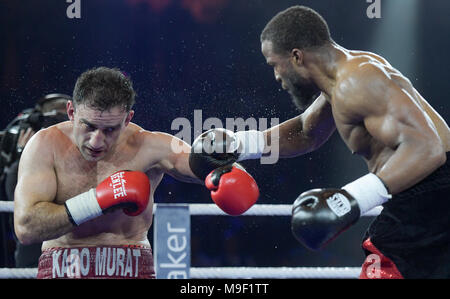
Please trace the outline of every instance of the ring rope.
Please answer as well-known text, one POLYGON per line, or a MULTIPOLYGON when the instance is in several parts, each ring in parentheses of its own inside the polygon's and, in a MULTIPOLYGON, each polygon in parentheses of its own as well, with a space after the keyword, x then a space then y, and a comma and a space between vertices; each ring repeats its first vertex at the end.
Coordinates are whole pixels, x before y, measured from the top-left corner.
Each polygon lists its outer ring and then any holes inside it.
POLYGON ((11 214, 14 210, 14 202, 12 201, 0 201, 0 212, 11 212, 11 214))
MULTIPOLYGON (((292 205, 284 204, 256 204, 246 211, 242 216, 292 216, 292 205)), ((191 215, 207 215, 226 216, 227 214, 220 209, 217 205, 213 204, 188 204, 191 215)), ((0 201, 0 212, 14 212, 14 202, 10 201, 0 201)), ((362 216, 378 216, 383 207, 379 206, 369 211, 362 216)), ((158 204, 155 204, 157 209, 158 204)))
POLYGON ((0 279, 4 279, 8 278, 13 279, 19 279, 17 278, 24 279, 28 279, 37 278, 38 268, 13 268, 15 269, 7 268, 0 268, 0 279))
MULTIPOLYGON (((232 278, 236 279, 265 278, 347 278, 358 278, 361 269, 357 267, 213 267, 192 267, 190 270, 190 278, 232 278)), ((253 206, 242 215, 245 216, 291 216, 292 212, 292 206, 285 204, 258 204, 253 206)), ((0 268, 0 279, 9 278, 36 278, 38 268, 0 268)), ((191 215, 210 215, 227 216, 216 204, 188 204, 191 215)), ((8 201, 0 201, 0 212, 14 212, 14 202, 8 201)), ((377 216, 383 208, 378 206, 362 216, 377 216)), ((154 213, 157 208, 158 204, 155 205, 154 213)))
MULTIPOLYGON (((190 279, 203 279, 207 278, 214 279, 264 279, 268 278, 285 279, 295 278, 312 279, 329 279, 340 278, 345 279, 354 278, 358 278, 361 268, 357 267, 213 267, 192 267, 190 270, 190 279)), ((17 268, 13 269, 7 268, 0 268, 0 279, 11 278, 33 279, 37 277, 38 268, 17 268)))
POLYGON ((300 278, 307 279, 344 278, 358 278, 361 271, 360 267, 290 267, 211 267, 203 267, 199 268, 190 268, 190 278, 205 279, 203 278, 222 279, 261 279, 274 278, 279 279, 300 278))

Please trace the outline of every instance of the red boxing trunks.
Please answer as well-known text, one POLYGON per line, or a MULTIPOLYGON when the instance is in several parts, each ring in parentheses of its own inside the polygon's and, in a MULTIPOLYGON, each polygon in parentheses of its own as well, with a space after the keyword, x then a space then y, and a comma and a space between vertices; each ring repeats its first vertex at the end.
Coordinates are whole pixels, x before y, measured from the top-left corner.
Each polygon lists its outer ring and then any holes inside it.
POLYGON ((372 243, 369 238, 363 242, 363 249, 371 253, 366 258, 362 266, 362 268, 359 279, 404 279, 394 263, 388 258, 381 253, 372 243))
POLYGON ((37 279, 77 278, 86 279, 151 279, 155 278, 153 259, 151 248, 139 246, 102 246, 98 247, 50 248, 43 251, 39 259, 38 272, 37 279))

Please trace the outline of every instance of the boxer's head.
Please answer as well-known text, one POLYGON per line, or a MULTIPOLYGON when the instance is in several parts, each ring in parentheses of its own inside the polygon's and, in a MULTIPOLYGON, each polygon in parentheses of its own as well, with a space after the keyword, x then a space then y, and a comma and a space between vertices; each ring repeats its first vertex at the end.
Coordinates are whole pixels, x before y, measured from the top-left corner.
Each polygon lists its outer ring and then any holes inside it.
POLYGON ((116 143, 121 133, 131 120, 135 111, 131 110, 134 103, 136 94, 133 89, 131 80, 118 70, 101 67, 86 71, 79 77, 76 83, 73 94, 73 101, 69 101, 67 105, 67 111, 69 118, 73 123, 73 135, 76 143, 83 157, 89 161, 97 161, 106 156, 109 151, 116 143))
POLYGON ((310 71, 307 66, 309 62, 305 56, 306 52, 311 53, 332 42, 328 26, 324 19, 316 12, 309 8, 302 6, 294 6, 283 11, 274 16, 265 27, 260 37, 261 41, 262 52, 266 59, 267 63, 273 67, 276 80, 282 84, 283 89, 287 90, 292 97, 294 103, 299 109, 303 110, 309 106, 321 91, 312 79, 310 71))

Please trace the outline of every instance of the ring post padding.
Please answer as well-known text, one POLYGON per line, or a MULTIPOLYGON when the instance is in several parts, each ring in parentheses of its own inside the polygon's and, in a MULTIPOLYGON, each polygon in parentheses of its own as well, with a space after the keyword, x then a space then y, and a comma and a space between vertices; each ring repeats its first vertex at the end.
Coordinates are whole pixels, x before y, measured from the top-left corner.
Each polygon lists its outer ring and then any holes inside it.
POLYGON ((161 279, 186 279, 190 278, 190 262, 191 258, 190 247, 190 215, 189 206, 184 204, 157 204, 155 212, 154 225, 154 259, 156 278, 161 279))

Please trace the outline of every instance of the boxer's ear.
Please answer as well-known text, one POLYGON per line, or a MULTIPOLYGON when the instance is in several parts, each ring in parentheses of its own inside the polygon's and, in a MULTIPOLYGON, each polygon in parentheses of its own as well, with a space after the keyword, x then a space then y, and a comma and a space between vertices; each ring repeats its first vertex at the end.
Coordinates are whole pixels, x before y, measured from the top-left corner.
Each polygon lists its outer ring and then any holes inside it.
POLYGON ((127 126, 133 117, 134 115, 134 110, 130 110, 128 113, 128 114, 125 121, 125 126, 127 126))
POLYGON ((299 66, 303 64, 304 56, 303 52, 300 49, 294 48, 291 52, 292 59, 294 63, 294 64, 299 66))
POLYGON ((66 109, 68 117, 70 121, 73 121, 74 119, 75 108, 73 102, 69 100, 66 105, 66 109))

